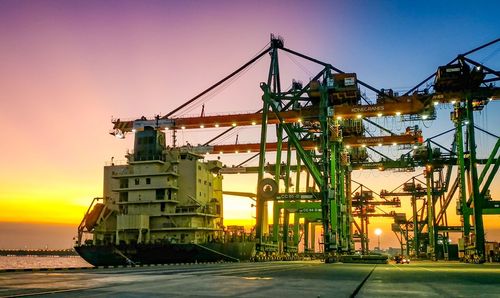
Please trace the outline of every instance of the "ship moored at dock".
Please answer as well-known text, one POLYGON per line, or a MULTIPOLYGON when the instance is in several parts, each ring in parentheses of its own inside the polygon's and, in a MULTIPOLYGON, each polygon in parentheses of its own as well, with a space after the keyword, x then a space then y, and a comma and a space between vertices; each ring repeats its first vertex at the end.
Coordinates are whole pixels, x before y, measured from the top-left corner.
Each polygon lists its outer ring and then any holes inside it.
POLYGON ((104 189, 102 198, 95 198, 79 226, 77 243, 75 249, 85 260, 96 266, 103 265, 172 263, 249 260, 255 252, 255 242, 240 229, 227 229, 223 224, 222 176, 219 172, 223 164, 217 160, 204 161, 203 156, 194 152, 188 147, 169 147, 165 145, 165 132, 151 126, 147 126, 135 133, 134 152, 126 154, 127 164, 111 164, 104 167, 104 189))

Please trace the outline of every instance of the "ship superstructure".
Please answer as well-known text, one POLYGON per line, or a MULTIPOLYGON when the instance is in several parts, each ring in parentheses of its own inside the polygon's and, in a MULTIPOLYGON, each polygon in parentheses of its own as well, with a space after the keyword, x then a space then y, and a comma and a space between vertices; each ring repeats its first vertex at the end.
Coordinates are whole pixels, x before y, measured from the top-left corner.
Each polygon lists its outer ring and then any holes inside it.
POLYGON ((176 243, 197 243, 211 241, 222 236, 222 177, 218 172, 222 165, 219 160, 203 162, 203 157, 192 152, 187 147, 169 148, 165 147, 165 133, 147 126, 143 131, 136 132, 134 152, 127 155, 128 165, 112 165, 104 167, 104 203, 106 208, 116 213, 116 217, 103 218, 102 223, 95 227, 94 243, 110 243, 118 244, 123 242, 127 244, 142 243, 156 243, 166 241, 176 243))
MULTIPOLYGON (((223 164, 218 160, 205 161, 202 155, 195 153, 189 146, 168 148, 165 143, 165 134, 162 130, 147 126, 135 133, 134 151, 126 154, 127 162, 122 165, 112 163, 104 167, 104 180, 103 199, 96 199, 85 216, 79 228, 77 251, 100 248, 100 252, 106 251, 107 246, 117 261, 111 263, 130 262, 144 262, 140 256, 134 255, 138 248, 155 247, 159 252, 168 254, 173 247, 199 250, 212 251, 215 259, 234 259, 226 250, 236 251, 236 257, 247 258, 251 255, 251 245, 246 254, 233 247, 229 249, 224 241, 222 186, 222 176, 219 172, 223 164), (85 233, 92 233, 91 239, 83 239, 85 233)), ((175 261, 178 257, 195 259, 200 256, 200 252, 191 251, 195 256, 184 255, 183 249, 175 251, 176 257, 166 261, 175 261)), ((94 265, 103 263, 100 256, 98 261, 86 258, 85 254, 79 253, 94 265)), ((96 257, 95 252, 86 257, 96 257)))

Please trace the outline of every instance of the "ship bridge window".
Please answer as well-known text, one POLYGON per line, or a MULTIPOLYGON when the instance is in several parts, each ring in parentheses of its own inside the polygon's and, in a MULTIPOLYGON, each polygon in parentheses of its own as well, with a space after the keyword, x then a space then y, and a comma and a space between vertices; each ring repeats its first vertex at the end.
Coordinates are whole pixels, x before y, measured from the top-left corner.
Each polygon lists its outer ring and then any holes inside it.
POLYGON ((165 189, 157 189, 156 192, 156 200, 163 200, 165 197, 165 189))
POLYGON ((146 184, 151 184, 151 178, 146 178, 146 184))
POLYGON ((119 196, 119 201, 122 202, 128 202, 128 192, 121 192, 119 196))
POLYGON ((120 210, 121 214, 128 214, 128 206, 120 206, 120 210))
POLYGON ((128 179, 124 178, 125 179, 120 179, 120 188, 128 188, 128 179))

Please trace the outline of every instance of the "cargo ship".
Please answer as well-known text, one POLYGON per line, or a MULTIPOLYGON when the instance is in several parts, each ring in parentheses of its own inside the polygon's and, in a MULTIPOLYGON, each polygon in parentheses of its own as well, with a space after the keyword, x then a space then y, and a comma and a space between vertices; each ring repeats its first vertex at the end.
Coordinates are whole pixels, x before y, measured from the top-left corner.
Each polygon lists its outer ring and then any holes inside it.
POLYGON ((223 219, 222 176, 219 172, 223 164, 218 160, 207 160, 191 146, 171 147, 166 145, 165 134, 162 130, 153 126, 146 126, 135 132, 134 150, 126 154, 126 161, 120 164, 113 161, 104 167, 103 197, 93 200, 79 226, 75 250, 85 260, 95 266, 182 263, 250 260, 255 254, 255 241, 252 236, 245 234, 243 229, 224 226, 223 219))

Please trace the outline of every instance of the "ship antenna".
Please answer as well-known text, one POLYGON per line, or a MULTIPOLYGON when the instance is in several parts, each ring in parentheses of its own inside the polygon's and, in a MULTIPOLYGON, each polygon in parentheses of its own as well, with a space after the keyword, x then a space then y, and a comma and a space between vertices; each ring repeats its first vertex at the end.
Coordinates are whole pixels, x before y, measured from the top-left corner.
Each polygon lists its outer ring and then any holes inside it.
POLYGON ((157 130, 160 129, 159 123, 160 115, 155 115, 156 124, 156 128, 157 130))
POLYGON ((176 142, 177 140, 176 135, 176 131, 178 130, 174 129, 173 128, 172 139, 172 147, 175 148, 176 146, 176 142))

